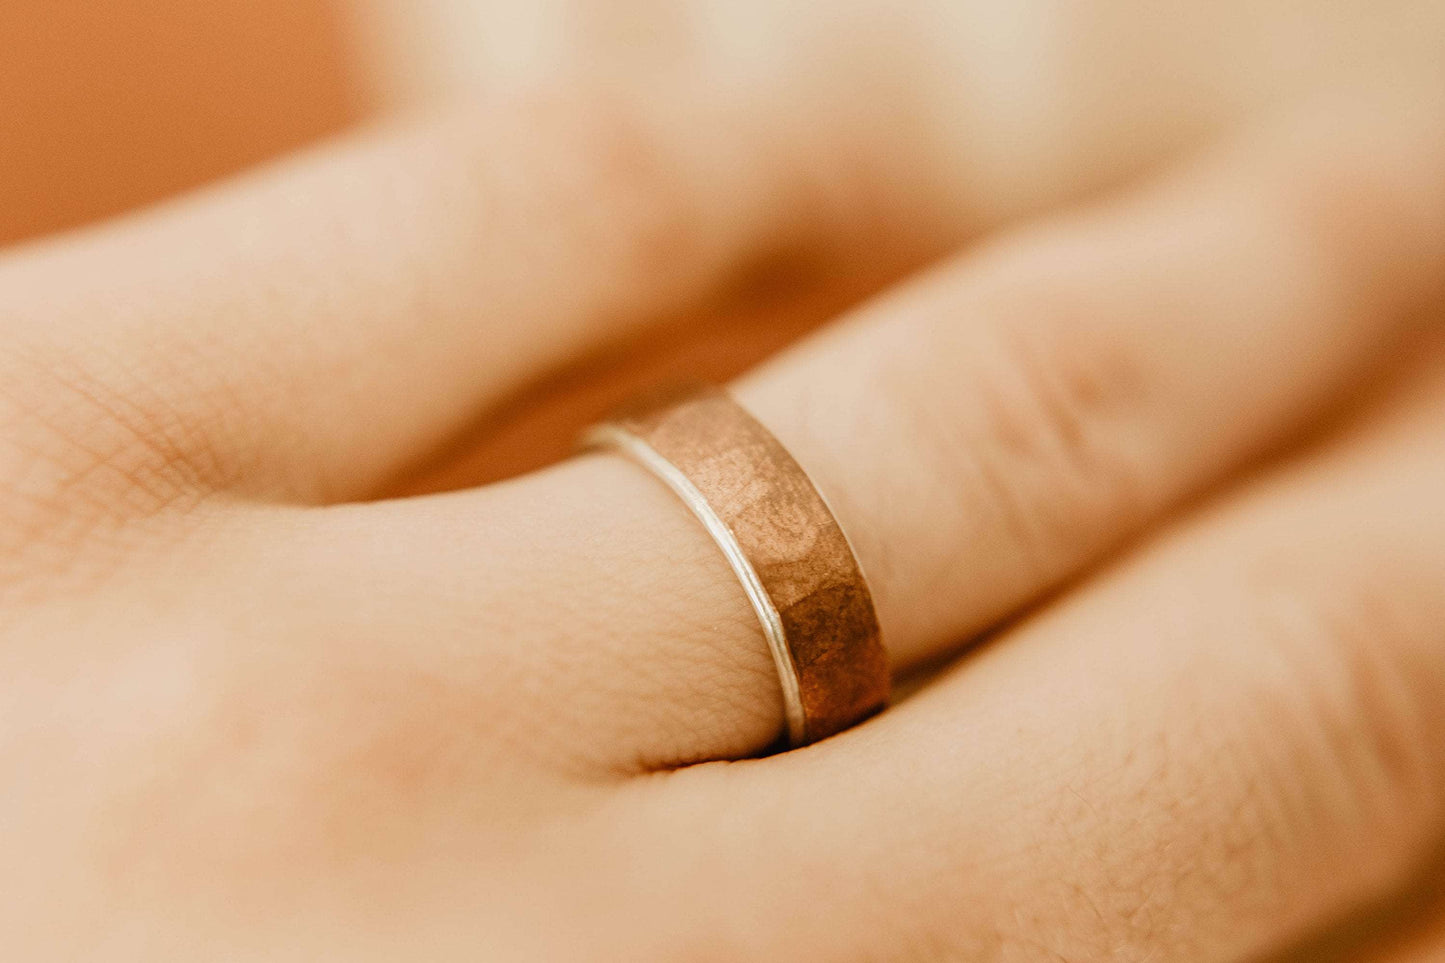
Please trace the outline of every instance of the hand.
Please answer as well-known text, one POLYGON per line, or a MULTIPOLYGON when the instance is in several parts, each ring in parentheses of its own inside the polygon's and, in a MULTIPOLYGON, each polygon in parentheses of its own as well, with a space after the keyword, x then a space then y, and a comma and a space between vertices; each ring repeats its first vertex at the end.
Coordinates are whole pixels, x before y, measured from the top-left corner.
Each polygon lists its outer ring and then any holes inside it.
POLYGON ((16 958, 133 957, 621 959, 1248 958, 1327 924, 1406 877, 1440 828, 1441 567, 1445 346, 1434 329, 1445 266, 1445 132, 1422 96, 1361 113, 1343 107, 1211 157, 1099 206, 998 240, 877 301, 734 387, 814 475, 856 541, 900 671, 930 662, 1027 607, 1039 610, 915 698, 855 730, 806 750, 724 766, 769 744, 782 719, 772 665, 742 593, 706 536, 648 476, 610 457, 581 458, 512 482, 423 498, 374 500, 535 374, 703 303, 728 300, 738 269, 782 249, 850 265, 880 203, 894 216, 926 208, 931 186, 797 178, 797 156, 769 154, 765 127, 707 126, 655 103, 607 113, 591 101, 509 105, 371 136, 144 219, 12 254, 0 269, 0 316, 6 320, 3 751, 15 779, 0 798, 4 927, 16 958), (1321 436, 1323 415, 1344 408, 1354 417, 1321 436), (1247 470, 1269 452, 1284 452, 1267 475, 1247 470))

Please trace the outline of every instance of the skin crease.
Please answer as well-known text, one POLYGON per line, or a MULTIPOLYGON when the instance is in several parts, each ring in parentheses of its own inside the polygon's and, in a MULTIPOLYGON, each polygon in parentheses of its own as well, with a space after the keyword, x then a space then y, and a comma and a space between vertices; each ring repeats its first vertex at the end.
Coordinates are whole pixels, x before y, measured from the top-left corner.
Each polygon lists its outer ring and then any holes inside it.
POLYGON ((449 50, 487 24, 487 67, 386 49, 396 101, 469 93, 481 106, 362 138, 167 211, 6 256, 0 266, 5 383, 2 811, 0 927, 16 959, 227 957, 241 959, 1250 959, 1340 925, 1300 958, 1371 950, 1380 961, 1426 959, 1441 946, 1428 877, 1405 898, 1445 823, 1440 720, 1442 357, 1438 334, 1445 244, 1436 8, 1235 4, 1145 17, 1130 5, 897 6, 777 4, 608 6, 415 6, 405 38, 449 50), (608 459, 581 460, 492 489, 415 500, 365 501, 393 489, 453 489, 528 466, 628 382, 701 367, 722 377, 961 241, 1136 176, 1148 185, 995 241, 869 304, 736 387, 813 472, 860 539, 901 668, 938 658, 1008 616, 1034 614, 916 698, 854 733, 788 757, 652 772, 760 749, 778 722, 774 690, 747 608, 703 535, 647 480, 608 459), (1269 127, 1159 180, 1141 174, 1237 125, 1269 127), (1352 83, 1384 89, 1362 109, 1319 91, 1352 83), (946 576, 985 568, 996 581, 962 594, 946 576), (1323 99, 1325 110, 1277 125, 1297 99, 1323 99), (604 97, 568 92, 580 75, 613 83, 604 97), (860 464, 908 464, 901 489, 860 464), (690 83, 658 83, 694 61, 713 65, 690 83), (579 196, 604 214, 576 220, 579 196))

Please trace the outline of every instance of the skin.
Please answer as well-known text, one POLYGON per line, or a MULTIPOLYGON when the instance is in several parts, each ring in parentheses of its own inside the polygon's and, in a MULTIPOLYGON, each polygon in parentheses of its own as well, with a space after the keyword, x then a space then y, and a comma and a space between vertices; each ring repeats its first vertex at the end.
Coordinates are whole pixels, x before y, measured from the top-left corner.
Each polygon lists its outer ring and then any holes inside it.
POLYGON ((1139 11, 1106 2, 1085 13, 991 7, 842 5, 820 18, 817 5, 540 6, 520 20, 501 7, 421 7, 414 34, 460 33, 458 14, 547 41, 463 73, 439 57, 420 96, 463 97, 144 214, 7 252, 0 260, 0 719, 0 865, 0 940, 14 959, 985 960, 1249 960, 1304 946, 1404 963, 1445 952, 1429 865, 1445 827, 1445 508, 1445 121, 1434 5, 1343 5, 1312 15, 1265 3, 1142 22, 1135 46, 1107 44, 1139 11), (777 680, 747 600, 705 534, 655 480, 613 456, 573 458, 495 483, 636 380, 734 368, 767 353, 732 389, 808 469, 857 546, 899 674, 933 670, 927 686, 866 725, 807 749, 758 759, 782 725, 777 680), (1028 71, 1005 73, 984 38, 1025 37, 1023 23, 1058 31, 1028 71), (1245 53, 1298 50, 1298 72, 1245 53), (1411 911, 1357 916, 1403 892, 1411 911), (826 316, 830 323, 784 352, 772 349, 826 316))

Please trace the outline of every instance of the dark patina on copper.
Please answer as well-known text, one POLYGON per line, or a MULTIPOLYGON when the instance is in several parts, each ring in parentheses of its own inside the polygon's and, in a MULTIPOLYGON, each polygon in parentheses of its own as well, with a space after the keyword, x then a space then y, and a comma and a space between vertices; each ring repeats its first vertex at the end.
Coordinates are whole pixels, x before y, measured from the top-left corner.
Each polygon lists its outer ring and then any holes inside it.
POLYGON ((810 478, 772 434, 722 390, 707 387, 656 397, 613 418, 606 426, 615 441, 620 430, 678 471, 732 535, 776 611, 797 682, 803 717, 802 731, 791 734, 794 744, 813 742, 850 727, 885 707, 889 692, 889 667, 870 591, 846 536, 810 478))

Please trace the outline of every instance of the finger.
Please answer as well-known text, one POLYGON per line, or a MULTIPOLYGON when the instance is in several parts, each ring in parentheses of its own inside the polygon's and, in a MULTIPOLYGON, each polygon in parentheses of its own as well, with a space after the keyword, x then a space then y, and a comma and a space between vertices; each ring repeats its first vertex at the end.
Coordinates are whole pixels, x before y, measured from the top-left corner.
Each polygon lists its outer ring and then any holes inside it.
POLYGON ((1445 829, 1445 758, 1438 735, 1445 726, 1445 514, 1438 495, 1445 487, 1445 341, 1436 338, 1429 375, 1366 431, 1255 485, 1015 631, 929 690, 849 737, 752 765, 700 768, 664 784, 617 845, 647 847, 643 866, 687 867, 627 895, 645 899, 678 893, 679 904, 653 904, 665 920, 707 881, 715 914, 695 922, 772 959, 807 949, 810 959, 1185 959, 1200 962, 1255 959, 1389 892, 1413 874, 1445 829), (728 821, 702 832, 688 817, 714 795, 728 798, 728 821))
POLYGON ((433 463, 425 466, 391 495, 421 494, 475 487, 551 466, 576 453, 576 439, 589 427, 657 384, 702 382, 726 384, 868 296, 886 282, 861 270, 817 286, 789 284, 688 316, 687 324, 650 334, 647 341, 627 344, 625 352, 608 352, 571 365, 521 392, 433 463))
POLYGON ((0 266, 0 314, 7 343, 5 374, 14 428, 34 424, 33 406, 45 407, 45 451, 61 447, 55 478, 26 480, 37 490, 61 488, 74 478, 160 478, 154 489, 231 487, 324 501, 366 494, 475 420, 486 405, 560 362, 717 299, 787 259, 824 263, 871 204, 889 205, 888 174, 862 190, 832 181, 838 171, 800 163, 759 119, 700 102, 651 101, 623 107, 602 95, 532 94, 368 134, 160 211, 11 255, 0 266))
MULTIPOLYGON (((1372 130, 1366 146, 1358 129, 1327 125, 1310 138, 1270 141, 1094 215, 1039 232, 937 274, 743 383, 738 392, 813 475, 839 515, 873 584, 886 640, 900 665, 935 655, 1042 592, 1308 418, 1400 333, 1445 266, 1445 151, 1409 128, 1372 130)), ((774 740, 782 720, 780 688, 756 619, 721 553, 665 488, 628 463, 600 456, 480 492, 360 508, 306 519, 307 540, 329 548, 297 559, 287 581, 314 592, 318 572, 341 594, 381 584, 410 602, 393 616, 399 625, 423 623, 438 638, 466 638, 468 665, 487 665, 495 679, 548 680, 545 707, 529 683, 492 692, 497 712, 539 713, 577 752, 594 751, 604 766, 647 767, 754 752, 774 740)))
POLYGON ((1445 124, 1412 113, 1380 123, 1337 117, 1311 120, 1109 208, 1003 245, 968 266, 880 305, 831 338, 806 347, 742 384, 739 392, 802 461, 835 505, 882 596, 881 611, 897 654, 910 661, 934 651, 939 639, 971 636, 1111 547, 1144 523, 1318 414, 1338 389, 1393 347, 1445 280, 1445 124))

